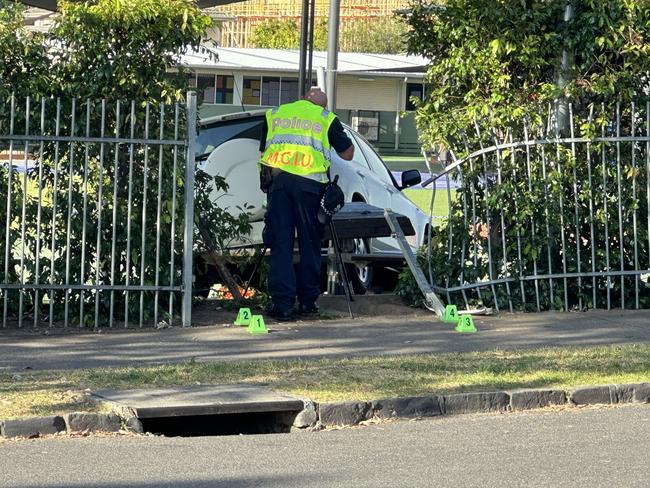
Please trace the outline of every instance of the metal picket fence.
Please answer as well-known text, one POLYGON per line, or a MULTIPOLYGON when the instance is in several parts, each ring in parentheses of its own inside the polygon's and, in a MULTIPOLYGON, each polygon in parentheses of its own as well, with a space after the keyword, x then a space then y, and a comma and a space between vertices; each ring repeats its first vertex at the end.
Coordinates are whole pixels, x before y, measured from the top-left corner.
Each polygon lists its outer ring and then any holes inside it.
POLYGON ((170 324, 180 314, 183 326, 191 323, 192 266, 196 111, 196 94, 188 93, 186 104, 165 104, 36 98, 0 100, 0 187, 5 198, 0 198, 0 223, 4 224, 4 238, 0 243, 0 306, 2 310, 2 327, 33 325, 94 327, 135 326, 170 324))
POLYGON ((435 187, 445 187, 450 210, 437 236, 446 248, 439 260, 430 264, 429 273, 435 291, 467 309, 482 303, 498 309, 538 311, 551 309, 620 308, 650 308, 650 212, 650 103, 590 107, 575 115, 573 106, 553 106, 533 122, 531 117, 500 129, 476 123, 471 134, 466 134, 462 158, 456 158, 432 179, 435 187))

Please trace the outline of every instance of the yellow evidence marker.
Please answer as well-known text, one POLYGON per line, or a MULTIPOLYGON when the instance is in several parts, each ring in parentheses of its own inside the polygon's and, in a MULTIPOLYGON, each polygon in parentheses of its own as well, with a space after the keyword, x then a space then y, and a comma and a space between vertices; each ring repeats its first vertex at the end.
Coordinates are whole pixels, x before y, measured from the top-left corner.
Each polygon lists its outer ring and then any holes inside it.
POLYGON ((262 315, 253 315, 248 326, 248 332, 252 334, 267 334, 268 330, 265 325, 264 319, 262 315))
POLYGON ((463 315, 455 328, 456 331, 462 333, 476 333, 477 330, 473 322, 473 319, 471 315, 463 315))
POLYGON ((452 323, 456 324, 460 321, 456 305, 447 305, 442 318, 442 322, 447 323, 452 323))
POLYGON ((238 312, 238 314, 234 323, 234 325, 241 326, 247 326, 250 324, 252 315, 250 309, 248 308, 240 308, 238 312))

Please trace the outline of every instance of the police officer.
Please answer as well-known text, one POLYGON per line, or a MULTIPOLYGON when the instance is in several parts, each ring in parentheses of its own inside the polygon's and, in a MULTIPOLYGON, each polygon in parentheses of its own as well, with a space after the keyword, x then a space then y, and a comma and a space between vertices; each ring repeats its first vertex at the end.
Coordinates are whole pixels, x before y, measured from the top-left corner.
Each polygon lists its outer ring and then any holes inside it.
POLYGON ((271 250, 269 280, 268 284, 271 300, 266 310, 267 314, 279 320, 292 320, 294 316, 294 304, 297 298, 298 304, 297 313, 303 315, 318 313, 316 302, 320 292, 321 246, 324 228, 317 217, 321 199, 327 179, 333 149, 343 160, 351 160, 355 149, 335 114, 327 110, 327 95, 318 88, 312 88, 302 99, 268 111, 263 125, 260 145, 261 159, 261 187, 267 194, 267 207, 265 235, 265 242, 271 250), (293 264, 294 238, 297 234, 300 258, 295 270, 293 264))

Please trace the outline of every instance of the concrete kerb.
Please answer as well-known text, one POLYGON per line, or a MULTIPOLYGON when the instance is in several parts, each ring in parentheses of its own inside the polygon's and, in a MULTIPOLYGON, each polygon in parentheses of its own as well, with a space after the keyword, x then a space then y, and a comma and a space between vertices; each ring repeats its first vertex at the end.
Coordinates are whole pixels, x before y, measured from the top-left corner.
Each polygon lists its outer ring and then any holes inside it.
POLYGON ((35 438, 47 435, 90 433, 112 433, 116 432, 143 433, 142 425, 131 410, 118 404, 105 402, 110 409, 107 413, 85 412, 71 412, 61 415, 42 417, 32 417, 17 419, 0 420, 0 437, 11 438, 19 437, 26 438, 35 438))
POLYGON ((21 437, 26 438, 36 438, 46 435, 87 433, 110 432, 118 432, 123 429, 120 417, 114 413, 105 414, 82 412, 72 412, 60 416, 34 417, 19 419, 11 419, 0 422, 0 432, 2 437, 9 438, 21 437))
POLYGON ((440 396, 385 399, 366 402, 353 402, 325 403, 318 405, 318 418, 310 427, 330 427, 355 425, 369 419, 407 419, 473 413, 481 413, 519 411, 557 406, 566 406, 570 407, 584 405, 639 403, 650 403, 650 383, 578 387, 572 390, 546 389, 522 389, 506 391, 456 394, 440 396))
POLYGON ((36 417, 20 419, 13 419, 0 422, 0 432, 2 436, 6 438, 21 437, 31 438, 46 435, 57 434, 66 431, 66 427, 65 420, 60 416, 50 416, 46 417, 36 417))
MULTIPOLYGON (((522 389, 506 391, 455 394, 439 396, 408 397, 359 402, 327 402, 318 404, 308 399, 303 399, 304 407, 294 419, 292 431, 311 431, 329 427, 352 426, 373 419, 409 419, 461 414, 518 411, 557 406, 607 405, 633 403, 650 403, 650 382, 644 383, 579 387, 570 390, 548 389, 522 389)), ((54 434, 88 432, 121 432, 142 433, 142 425, 132 411, 112 405, 114 411, 105 414, 97 413, 74 412, 59 416, 35 417, 0 421, 0 436, 7 438, 22 437, 31 438, 54 434)))

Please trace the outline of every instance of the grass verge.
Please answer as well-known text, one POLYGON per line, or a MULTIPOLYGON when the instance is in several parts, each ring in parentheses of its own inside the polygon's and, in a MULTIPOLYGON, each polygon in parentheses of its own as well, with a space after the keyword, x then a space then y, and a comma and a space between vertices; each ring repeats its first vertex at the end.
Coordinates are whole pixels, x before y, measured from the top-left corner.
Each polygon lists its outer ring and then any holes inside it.
POLYGON ((525 351, 504 351, 341 359, 199 363, 191 362, 173 365, 87 370, 11 373, 0 373, 0 419, 57 414, 73 411, 95 411, 100 407, 89 402, 81 392, 88 389, 113 388, 117 389, 148 388, 180 385, 241 383, 264 384, 273 389, 319 401, 369 400, 373 399, 529 388, 571 388, 581 385, 650 382, 650 344, 601 347, 537 349, 525 351))
MULTIPOLYGON (((407 189, 403 191, 404 195, 422 210, 427 215, 429 215, 432 194, 432 190, 428 189, 407 189)), ((439 224, 449 216, 449 199, 446 191, 439 191, 436 192, 433 210, 433 220, 439 224)), ((452 190, 451 195, 451 199, 455 198, 455 190, 452 190)))

